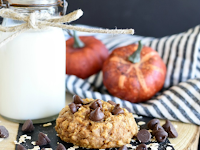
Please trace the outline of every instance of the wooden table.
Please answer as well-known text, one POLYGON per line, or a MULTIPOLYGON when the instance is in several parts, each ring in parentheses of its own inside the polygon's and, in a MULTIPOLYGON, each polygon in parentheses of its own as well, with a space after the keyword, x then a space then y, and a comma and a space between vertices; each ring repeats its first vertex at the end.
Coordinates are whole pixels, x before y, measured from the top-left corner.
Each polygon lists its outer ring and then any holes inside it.
MULTIPOLYGON (((175 150, 197 150, 198 146, 199 136, 200 130, 199 126, 193 125, 194 124, 189 124, 178 122, 172 122, 175 126, 177 130, 179 135, 178 138, 173 139, 169 139, 171 143, 174 146, 175 150)), ((0 116, 0 125, 2 125, 6 127, 8 129, 10 136, 2 141, 0 141, 0 150, 13 150, 15 149, 15 145, 14 142, 16 139, 19 124, 11 122, 7 120, 6 120, 0 116)), ((68 94, 66 96, 66 104, 70 103, 72 99, 72 95, 68 94)), ((161 120, 161 124, 163 124, 165 120, 161 120)))

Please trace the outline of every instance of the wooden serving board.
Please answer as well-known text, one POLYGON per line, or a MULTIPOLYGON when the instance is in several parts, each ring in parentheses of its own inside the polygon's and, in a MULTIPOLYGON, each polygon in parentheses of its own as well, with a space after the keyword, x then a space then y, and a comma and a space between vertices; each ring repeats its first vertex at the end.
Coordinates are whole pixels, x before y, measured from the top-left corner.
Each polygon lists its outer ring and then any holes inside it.
MULTIPOLYGON (((169 139, 170 142, 173 146, 175 150, 196 150, 198 149, 198 145, 200 129, 199 126, 193 125, 194 124, 189 124, 178 122, 171 121, 176 128, 179 135, 178 138, 173 139, 169 139)), ((0 125, 1 125, 5 126, 8 130, 10 135, 9 136, 8 138, 1 141, 1 138, 0 141, 0 150, 15 150, 15 146, 14 141, 17 140, 17 136, 18 132, 19 124, 11 122, 7 120, 6 120, 0 116, 0 125)), ((72 96, 71 94, 67 94, 66 97, 66 104, 70 103, 72 100, 72 96)), ((161 120, 161 124, 164 124, 165 120, 161 120)))

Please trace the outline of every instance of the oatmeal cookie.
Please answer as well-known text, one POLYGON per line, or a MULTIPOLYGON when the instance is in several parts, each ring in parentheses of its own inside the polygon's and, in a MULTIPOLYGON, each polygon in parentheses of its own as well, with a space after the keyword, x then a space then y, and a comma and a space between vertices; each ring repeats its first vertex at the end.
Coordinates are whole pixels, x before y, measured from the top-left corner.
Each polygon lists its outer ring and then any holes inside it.
POLYGON ((82 147, 88 148, 103 149, 108 148, 119 147, 129 143, 135 134, 136 135, 138 131, 137 125, 133 116, 131 112, 130 114, 125 108, 121 108, 118 103, 115 105, 105 101, 97 99, 97 100, 87 98, 85 99, 81 99, 77 96, 74 96, 74 102, 68 105, 62 109, 56 121, 56 126, 55 128, 57 132, 59 137, 64 141, 82 147))

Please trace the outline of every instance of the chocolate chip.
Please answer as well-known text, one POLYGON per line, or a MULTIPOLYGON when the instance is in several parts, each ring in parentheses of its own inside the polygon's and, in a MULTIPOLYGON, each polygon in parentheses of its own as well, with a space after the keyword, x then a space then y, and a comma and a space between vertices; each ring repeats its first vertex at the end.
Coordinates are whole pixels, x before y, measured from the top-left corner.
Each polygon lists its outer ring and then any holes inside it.
POLYGON ((175 138, 179 135, 178 134, 175 128, 172 123, 168 120, 166 120, 166 122, 163 126, 163 127, 168 134, 168 137, 171 138, 175 138))
POLYGON ((65 146, 63 144, 59 143, 56 149, 57 150, 66 150, 65 146))
POLYGON ((137 138, 140 142, 145 143, 149 142, 151 138, 151 135, 149 131, 145 129, 143 129, 139 131, 137 135, 137 138))
POLYGON ((70 105, 69 103, 69 107, 72 113, 78 112, 77 111, 76 104, 75 103, 71 103, 70 105))
POLYGON ((139 144, 136 149, 137 150, 147 150, 147 148, 146 144, 139 144))
POLYGON ((25 147, 20 144, 18 145, 17 146, 17 150, 27 150, 25 147))
POLYGON ((90 108, 95 109, 98 107, 102 108, 102 103, 100 99, 98 99, 94 101, 90 106, 90 108))
POLYGON ((91 119, 89 120, 96 121, 102 121, 100 120, 104 119, 104 113, 102 112, 100 107, 97 107, 96 109, 91 112, 89 118, 91 119))
POLYGON ((9 132, 8 131, 4 126, 0 126, 0 138, 7 138, 9 136, 9 132))
POLYGON ((116 103, 110 100, 106 101, 109 103, 111 103, 109 104, 116 106, 114 105, 118 105, 116 103))
POLYGON ((125 145, 123 145, 123 146, 118 149, 120 150, 127 150, 127 146, 125 145))
POLYGON ((120 104, 117 104, 112 111, 113 116, 114 115, 123 114, 124 112, 124 111, 120 106, 120 104))
POLYGON ((78 104, 73 103, 69 104, 69 107, 71 111, 73 114, 78 111, 78 110, 82 105, 83 104, 78 104))
POLYGON ((83 104, 81 104, 76 104, 77 111, 82 105, 83 104))
POLYGON ((161 124, 156 124, 153 129, 152 134, 152 135, 156 135, 154 134, 159 130, 163 130, 165 129, 161 126, 159 125, 161 124))
POLYGON ((26 120, 23 125, 22 127, 22 131, 25 132, 30 132, 34 131, 35 128, 32 121, 30 120, 26 120))
POLYGON ((157 119, 154 119, 150 120, 147 124, 148 128, 152 130, 153 130, 153 129, 155 125, 160 123, 161 122, 157 119))
POLYGON ((168 136, 168 133, 166 131, 162 130, 157 130, 155 133, 155 137, 158 143, 159 142, 164 142, 168 136))
POLYGON ((37 145, 41 146, 46 145, 50 143, 50 139, 43 133, 41 131, 38 135, 38 141, 36 141, 36 145, 37 145))
POLYGON ((83 104, 83 100, 77 95, 74 95, 73 98, 73 103, 78 104, 83 104))

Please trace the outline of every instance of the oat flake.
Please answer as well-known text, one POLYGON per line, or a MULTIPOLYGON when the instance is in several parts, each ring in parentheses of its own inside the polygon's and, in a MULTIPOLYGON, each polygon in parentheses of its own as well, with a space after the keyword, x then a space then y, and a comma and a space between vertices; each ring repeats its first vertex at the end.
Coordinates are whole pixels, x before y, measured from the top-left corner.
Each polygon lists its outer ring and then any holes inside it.
POLYGON ((69 150, 75 150, 75 148, 74 147, 70 147, 70 148, 67 149, 69 150))
POLYGON ((74 149, 75 147, 75 149, 80 147, 78 146, 73 146, 74 149))
POLYGON ((152 149, 150 150, 158 150, 159 144, 157 143, 150 143, 150 144, 146 146, 152 149))
POLYGON ((26 141, 26 139, 31 140, 31 136, 27 136, 25 133, 25 135, 21 135, 18 142, 16 141, 14 141, 15 144, 19 144, 27 142, 26 141))
POLYGON ((143 121, 140 121, 139 120, 138 125, 142 126, 140 125, 144 125, 147 124, 143 121))
POLYGON ((135 118, 139 119, 144 117, 141 116, 136 115, 138 114, 133 114, 134 118, 135 118))
POLYGON ((31 143, 32 145, 36 145, 36 141, 32 141, 31 143))
POLYGON ((172 150, 172 148, 168 146, 167 146, 166 150, 172 150))
POLYGON ((40 150, 40 147, 38 146, 34 146, 34 148, 32 149, 27 149, 30 150, 40 150))
POLYGON ((47 127, 52 125, 52 123, 47 123, 42 125, 44 126, 42 127, 47 127))

